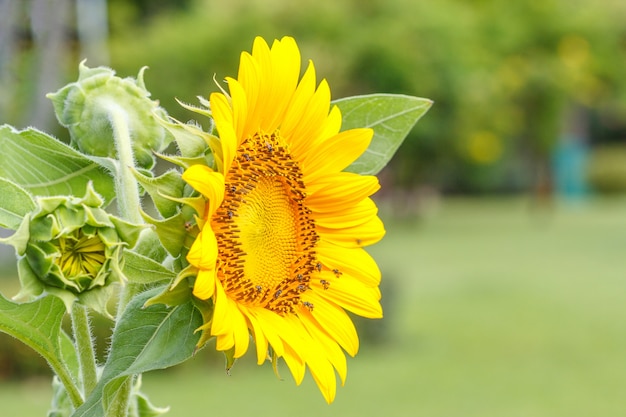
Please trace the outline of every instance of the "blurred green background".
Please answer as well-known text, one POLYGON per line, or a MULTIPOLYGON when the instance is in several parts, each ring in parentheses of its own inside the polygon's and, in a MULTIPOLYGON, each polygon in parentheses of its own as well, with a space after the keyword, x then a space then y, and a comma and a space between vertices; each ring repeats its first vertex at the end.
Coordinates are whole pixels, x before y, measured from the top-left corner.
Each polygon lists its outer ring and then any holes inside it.
MULTIPOLYGON (((313 59, 320 77, 328 78, 334 98, 378 92, 399 93, 431 98, 436 102, 380 176, 383 187, 377 198, 389 235, 371 250, 383 269, 384 321, 358 323, 364 344, 357 360, 350 360, 347 386, 340 389, 335 404, 326 406, 309 377, 302 388, 295 388, 286 369, 283 382, 274 377, 269 366, 257 368, 248 357, 226 378, 221 357, 207 349, 181 368, 145 376, 144 385, 157 405, 172 404, 172 415, 205 415, 213 413, 272 415, 278 414, 363 416, 378 413, 394 416, 621 416, 626 408, 626 287, 623 251, 626 237, 626 1, 526 0, 511 2, 489 0, 424 2, 409 0, 234 0, 217 2, 206 0, 0 0, 0 122, 22 127, 32 125, 65 138, 44 95, 77 78, 78 62, 86 57, 88 66, 109 65, 122 76, 133 76, 146 64, 146 86, 172 116, 184 121, 191 117, 175 100, 196 103, 196 95, 207 96, 217 88, 213 80, 236 74, 240 51, 249 49, 256 34, 271 39, 291 34, 300 43, 303 59, 313 59)), ((0 334, 0 401, 5 415, 43 416, 50 396, 45 365, 12 340, 0 334)), ((0 281, 3 294, 14 295, 16 286, 11 268, 0 281)), ((98 322, 102 349, 106 349, 106 322, 98 322)))

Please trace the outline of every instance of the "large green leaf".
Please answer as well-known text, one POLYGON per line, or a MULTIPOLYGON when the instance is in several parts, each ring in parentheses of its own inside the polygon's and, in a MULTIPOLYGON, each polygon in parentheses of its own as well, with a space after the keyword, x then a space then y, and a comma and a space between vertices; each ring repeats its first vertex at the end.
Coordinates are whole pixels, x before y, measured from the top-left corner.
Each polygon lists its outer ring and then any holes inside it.
POLYGON ((17 184, 36 196, 71 195, 80 196, 84 195, 87 183, 91 180, 96 191, 102 195, 107 201, 111 201, 114 196, 114 185, 112 177, 99 165, 74 149, 54 138, 38 130, 31 128, 19 131, 8 125, 2 125, 0 129, 0 176, 17 184))
POLYGON ((77 373, 77 364, 76 353, 71 342, 61 329, 62 320, 66 310, 64 303, 59 298, 50 295, 28 303, 15 303, 5 298, 0 293, 0 331, 10 335, 16 338, 39 353, 47 362, 72 393, 75 401, 79 400, 80 395, 76 390, 76 386, 72 383, 77 373))
POLYGON ((119 393, 119 389, 128 382, 128 377, 155 369, 163 369, 185 361, 193 355, 200 335, 194 331, 202 325, 202 317, 190 301, 172 308, 159 304, 143 308, 146 301, 164 289, 156 288, 137 296, 129 303, 114 329, 109 355, 104 367, 101 379, 96 387, 85 403, 71 417, 102 417, 109 414, 107 409, 119 393))
POLYGON ((340 109, 343 117, 342 130, 363 127, 368 127, 374 129, 374 136, 368 149, 352 164, 345 171, 369 175, 375 175, 388 163, 413 127, 432 105, 432 100, 404 95, 384 94, 374 94, 340 99, 334 102, 340 109))
POLYGON ((14 183, 0 177, 0 226, 16 230, 18 228, 24 216, 35 208, 35 204, 30 194, 21 187, 14 183))
POLYGON ((23 342, 42 355, 46 360, 50 356, 54 356, 53 360, 61 361, 62 357, 59 339, 62 319, 66 311, 64 304, 60 299, 52 296, 41 298, 33 302, 20 304, 6 299, 0 293, 0 331, 8 334, 23 342))

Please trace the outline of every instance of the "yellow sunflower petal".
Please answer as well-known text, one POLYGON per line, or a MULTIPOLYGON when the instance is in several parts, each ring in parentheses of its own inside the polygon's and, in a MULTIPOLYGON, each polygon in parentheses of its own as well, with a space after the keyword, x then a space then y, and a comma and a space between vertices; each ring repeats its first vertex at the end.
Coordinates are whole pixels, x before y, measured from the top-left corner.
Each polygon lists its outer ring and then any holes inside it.
POLYGON ((279 41, 275 41, 270 51, 272 65, 271 84, 273 88, 268 97, 268 101, 267 105, 271 106, 272 112, 265 112, 267 116, 263 127, 268 131, 273 131, 278 128, 284 117, 284 113, 296 88, 300 74, 300 70, 301 60, 299 50, 293 38, 285 37, 279 41))
POLYGON ((371 245, 379 241, 384 236, 385 232, 382 222, 376 215, 365 223, 352 227, 348 227, 340 229, 330 228, 319 226, 317 228, 319 235, 324 239, 337 245, 352 248, 367 246, 371 245))
POLYGON ((369 197, 350 207, 338 210, 316 213, 312 216, 318 226, 332 229, 349 228, 353 228, 370 221, 372 217, 376 216, 378 212, 377 206, 375 204, 369 197))
POLYGON ((284 345, 278 330, 280 328, 275 326, 281 326, 280 316, 273 312, 265 309, 256 308, 254 309, 250 309, 250 317, 256 321, 262 329, 269 343, 276 354, 280 357, 284 355, 284 345))
POLYGON ((234 337, 233 333, 229 332, 224 334, 216 335, 216 350, 221 351, 226 351, 230 349, 234 346, 234 337))
POLYGON ((232 321, 230 325, 234 330, 235 348, 234 357, 238 358, 242 356, 246 353, 249 346, 250 338, 246 320, 245 320, 243 315, 237 308, 238 307, 235 302, 231 300, 230 303, 232 312, 237 309, 238 313, 231 314, 231 319, 232 321))
POLYGON ((287 139, 292 139, 292 153, 301 147, 305 147, 302 139, 310 139, 310 136, 302 132, 308 132, 312 126, 305 125, 302 119, 307 116, 308 104, 315 91, 315 68, 310 62, 292 98, 281 125, 281 131, 287 139))
POLYGON ((212 216, 217 208, 221 205, 224 197, 224 177, 222 173, 212 171, 209 167, 202 165, 193 165, 183 173, 182 178, 195 189, 203 195, 205 196, 209 203, 208 217, 212 216))
POLYGON ((320 331, 326 331, 349 355, 354 356, 358 352, 359 344, 358 336, 356 330, 352 321, 342 308, 331 302, 322 293, 334 291, 334 284, 327 290, 322 287, 321 291, 312 291, 306 295, 306 299, 313 303, 315 307, 310 313, 310 318, 320 331))
POLYGON ((382 308, 380 304, 380 290, 376 287, 368 287, 356 279, 345 274, 338 278, 331 272, 325 273, 324 271, 320 274, 329 285, 317 280, 311 280, 311 286, 319 296, 338 305, 343 308, 363 317, 370 318, 382 318, 382 308))
POLYGON ((249 337, 246 323, 241 312, 235 303, 227 297, 221 284, 218 282, 216 286, 215 303, 215 307, 211 329, 211 334, 218 336, 218 350, 226 350, 235 347, 235 357, 240 357, 245 353, 249 344, 249 337))
POLYGON ((220 144, 222 160, 222 165, 220 170, 222 173, 226 172, 230 169, 230 165, 234 156, 237 143, 237 139, 235 129, 233 112, 227 99, 223 94, 215 93, 210 95, 210 104, 213 117, 216 127, 220 137, 220 144))
POLYGON ((331 110, 328 116, 323 125, 323 128, 321 132, 320 137, 325 138, 331 137, 339 133, 342 123, 342 116, 339 108, 335 104, 331 109, 331 110))
POLYGON ((256 108, 251 110, 251 119, 259 119, 259 124, 252 129, 261 129, 268 132, 276 130, 282 120, 286 108, 290 101, 295 89, 300 69, 300 56, 297 46, 292 38, 287 37, 274 43, 271 50, 262 38, 256 38, 253 46, 252 55, 259 64, 261 71, 261 76, 264 81, 259 87, 259 95, 263 100, 257 102, 256 108))
MULTIPOLYGON (((217 336, 228 335, 232 335, 232 330, 229 326, 230 322, 228 319, 228 314, 233 312, 229 308, 229 304, 221 284, 217 280, 215 295, 215 305, 211 329, 211 334, 217 336)), ((229 345, 220 350, 230 349, 233 345, 229 345)))
POLYGON ((252 332, 256 347, 257 359, 257 364, 259 365, 263 364, 268 357, 268 339, 265 334, 263 327, 258 321, 254 315, 249 312, 246 317, 250 324, 250 328, 252 332))
POLYGON ((322 239, 318 243, 316 248, 320 261, 331 270, 336 270, 341 274, 345 273, 358 279, 367 286, 378 286, 381 278, 381 272, 373 258, 362 248, 347 248, 333 244, 322 239))
POLYGON ((309 108, 303 120, 309 124, 310 130, 302 133, 306 135, 318 140, 313 143, 324 140, 328 137, 320 137, 325 128, 325 120, 327 119, 330 107, 331 92, 327 82, 324 78, 320 83, 309 102, 309 108))
POLYGON ((321 175, 329 173, 340 172, 357 159, 368 147, 374 132, 370 129, 352 129, 347 131, 341 132, 333 137, 320 142, 303 158, 302 167, 306 183, 312 182, 321 175))
POLYGON ((298 315, 302 322, 313 339, 317 341, 321 345, 319 350, 325 352, 328 359, 336 370, 344 386, 347 375, 347 362, 344 354, 337 342, 313 316, 310 309, 302 306, 299 311, 298 315))
POLYGON ((189 252, 187 255, 187 260, 193 265, 202 270, 215 270, 215 267, 218 255, 217 241, 213 230, 209 227, 205 227, 198 235, 191 247, 189 252))
MULTIPOLYGON (((298 356, 302 355, 309 368, 312 375, 324 397, 329 403, 333 401, 336 393, 336 378, 334 369, 325 352, 321 350, 317 341, 311 337, 303 323, 297 316, 287 316, 283 322, 293 331, 289 334, 291 341, 290 346, 298 356)), ((297 383, 302 380, 303 374, 303 369, 297 367, 298 363, 292 360, 295 369, 290 368, 297 383)))
POLYGON ((327 138, 321 136, 326 126, 325 122, 328 116, 330 101, 330 90, 325 80, 314 91, 315 75, 314 66, 310 64, 287 112, 281 130, 290 142, 291 152, 298 159, 310 152, 315 143, 327 138))
MULTIPOLYGON (((259 67, 257 63, 249 53, 243 52, 241 55, 241 61, 237 80, 239 81, 246 95, 248 107, 256 108, 259 95, 260 73, 259 67)), ((247 132, 250 126, 258 125, 249 116, 246 121, 246 128, 243 130, 247 132)))
POLYGON ((231 78, 227 78, 231 98, 233 113, 233 125, 235 128, 235 134, 237 138, 243 138, 247 137, 246 126, 246 121, 248 110, 248 105, 247 96, 241 84, 236 80, 231 78))
POLYGON ((285 345, 285 351, 282 357, 289 369, 294 379, 295 385, 300 385, 303 381, 306 369, 305 365, 305 361, 300 357, 299 353, 288 345, 285 345))
POLYGON ((327 359, 315 356, 312 356, 307 362, 312 376, 325 399, 329 404, 333 402, 336 394, 336 376, 331 363, 327 359))
POLYGON ((194 296, 202 300, 206 300, 212 297, 215 291, 215 270, 205 269, 200 269, 196 278, 196 281, 194 285, 193 292, 194 296))
POLYGON ((348 172, 339 172, 333 173, 317 179, 315 183, 307 187, 310 193, 307 198, 307 203, 310 209, 315 212, 324 212, 341 210, 352 206, 367 197, 375 193, 380 187, 377 177, 371 176, 364 176, 348 172))

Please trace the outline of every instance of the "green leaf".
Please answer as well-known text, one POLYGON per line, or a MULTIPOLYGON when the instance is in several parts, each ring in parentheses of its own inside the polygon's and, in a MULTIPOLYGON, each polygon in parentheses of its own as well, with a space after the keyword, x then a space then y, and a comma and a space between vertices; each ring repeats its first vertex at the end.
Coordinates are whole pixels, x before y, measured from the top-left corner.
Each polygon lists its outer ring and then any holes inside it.
POLYGON ((63 330, 61 330, 60 335, 60 351, 64 362, 68 368, 74 380, 78 381, 80 378, 80 367, 79 363, 78 356, 74 342, 68 334, 63 330))
POLYGON ((14 230, 18 228, 24 216, 36 208, 35 204, 30 194, 20 186, 6 179, 0 178, 0 226, 14 230))
POLYGON ((16 338, 32 348, 46 358, 52 356, 54 361, 62 361, 63 357, 59 340, 62 318, 66 311, 65 307, 62 301, 55 297, 51 296, 44 297, 30 303, 19 304, 6 299, 0 293, 0 330, 16 338))
POLYGON ((156 417, 165 414, 169 411, 169 407, 156 407, 151 403, 146 395, 141 392, 142 379, 141 375, 136 378, 136 382, 132 388, 132 398, 128 417, 156 417))
POLYGON ((185 246, 185 244, 188 234, 185 226, 186 224, 185 214, 182 211, 171 217, 161 220, 154 219, 143 213, 141 214, 146 222, 155 226, 155 230, 164 248, 174 257, 178 257, 185 246))
POLYGON ((81 196, 85 194, 87 183, 91 181, 96 191, 110 202, 114 196, 114 185, 112 177, 96 163, 62 142, 38 130, 31 128, 19 131, 8 125, 2 125, 0 129, 0 176, 17 184, 36 196, 70 195, 81 196))
POLYGON ((374 136, 368 149, 353 163, 345 171, 368 175, 375 175, 389 162, 410 131, 417 122, 427 111, 432 106, 432 100, 404 95, 384 94, 368 95, 351 97, 334 101, 341 111, 343 119, 342 124, 342 130, 367 127, 374 129, 374 136))
POLYGON ((161 415, 165 414, 169 411, 169 407, 157 407, 152 404, 149 400, 143 393, 140 392, 134 395, 136 401, 134 409, 136 417, 157 417, 161 415))
POLYGON ((183 194, 185 183, 182 179, 181 174, 175 170, 170 170, 160 176, 155 178, 148 177, 135 170, 135 177, 144 189, 148 192, 161 216, 168 218, 175 215, 178 211, 180 204, 167 197, 182 198, 183 194))
POLYGON ((96 387, 85 403, 71 417, 102 417, 106 415, 108 406, 113 402, 121 387, 127 383, 129 376, 157 369, 163 369, 180 363, 190 358, 194 354, 200 335, 194 331, 203 324, 201 315, 194 307, 191 301, 171 308, 161 304, 143 308, 147 300, 161 292, 163 288, 156 288, 138 295, 132 299, 121 316, 114 330, 109 355, 104 367, 101 379, 96 387))
POLYGON ((5 298, 0 293, 0 331, 10 335, 16 338, 39 353, 49 364, 64 384, 66 389, 75 404, 80 400, 80 394, 77 390, 72 376, 66 365, 66 359, 73 369, 76 365, 75 361, 76 355, 69 340, 60 340, 62 334, 61 325, 66 309, 64 303, 58 298, 50 295, 28 303, 15 303, 5 298))
POLYGON ((161 264, 147 257, 131 251, 124 251, 124 265, 122 270, 127 279, 133 283, 144 284, 149 284, 162 281, 171 281, 177 276, 174 272, 168 269, 161 264))

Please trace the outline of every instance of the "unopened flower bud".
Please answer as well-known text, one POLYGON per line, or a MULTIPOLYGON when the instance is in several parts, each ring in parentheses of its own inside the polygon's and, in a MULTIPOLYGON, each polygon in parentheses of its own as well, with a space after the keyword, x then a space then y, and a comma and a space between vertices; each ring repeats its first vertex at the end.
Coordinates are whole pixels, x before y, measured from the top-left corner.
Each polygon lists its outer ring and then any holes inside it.
POLYGON ((156 118, 168 118, 165 110, 158 106, 158 102, 149 99, 150 93, 146 90, 143 79, 144 67, 135 78, 118 78, 112 69, 104 67, 89 68, 82 62, 79 67, 79 77, 76 81, 47 96, 52 100, 58 121, 69 130, 72 144, 85 154, 102 157, 116 158, 117 154, 114 135, 118 134, 112 127, 112 114, 121 112, 132 142, 132 147, 138 166, 148 169, 154 165, 153 152, 161 152, 168 144, 171 138, 168 132, 157 122, 156 118))
POLYGON ((76 299, 93 308, 106 314, 106 303, 112 291, 111 285, 124 280, 121 270, 122 266, 122 252, 124 246, 132 246, 136 243, 141 227, 127 223, 109 214, 102 208, 103 202, 90 185, 84 198, 68 197, 47 197, 36 200, 38 207, 25 217, 15 234, 5 241, 15 247, 19 257, 18 270, 22 288, 17 298, 36 297, 45 292, 53 294, 62 299, 69 308, 76 299))

